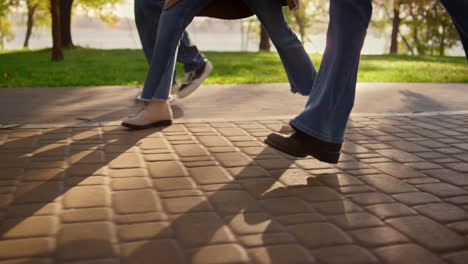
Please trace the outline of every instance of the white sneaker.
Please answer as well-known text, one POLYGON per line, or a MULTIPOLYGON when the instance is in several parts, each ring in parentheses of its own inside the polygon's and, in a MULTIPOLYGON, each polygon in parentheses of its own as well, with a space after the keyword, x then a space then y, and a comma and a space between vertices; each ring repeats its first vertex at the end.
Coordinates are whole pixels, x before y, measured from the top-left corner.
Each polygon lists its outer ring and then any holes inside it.
POLYGON ((184 78, 182 85, 178 91, 177 94, 178 98, 182 98, 186 97, 194 92, 202 83, 209 75, 212 71, 213 70, 213 66, 211 62, 207 60, 206 59, 204 63, 199 69, 189 72, 185 73, 184 78))
POLYGON ((128 128, 137 130, 149 128, 153 127, 168 126, 172 124, 173 115, 169 103, 165 101, 156 100, 154 101, 145 102, 144 107, 135 115, 131 117, 124 119, 121 125, 128 128))

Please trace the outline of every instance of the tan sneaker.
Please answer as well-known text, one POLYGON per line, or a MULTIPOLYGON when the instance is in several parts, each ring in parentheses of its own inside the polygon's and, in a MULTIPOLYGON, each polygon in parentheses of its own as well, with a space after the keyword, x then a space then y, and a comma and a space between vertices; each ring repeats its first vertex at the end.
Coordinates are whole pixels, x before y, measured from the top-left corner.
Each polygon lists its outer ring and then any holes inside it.
POLYGON ((121 125, 128 128, 136 130, 145 129, 153 127, 168 126, 172 124, 173 115, 170 106, 168 102, 157 100, 146 102, 143 108, 135 115, 131 117, 124 119, 121 125))

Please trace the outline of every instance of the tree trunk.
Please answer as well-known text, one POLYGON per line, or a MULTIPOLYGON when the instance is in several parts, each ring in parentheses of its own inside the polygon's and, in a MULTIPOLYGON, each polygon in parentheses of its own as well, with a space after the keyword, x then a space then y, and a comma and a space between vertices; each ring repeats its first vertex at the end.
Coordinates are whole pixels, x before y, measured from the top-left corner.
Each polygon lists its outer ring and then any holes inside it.
POLYGON ((294 14, 297 24, 299 28, 299 33, 301 38, 301 42, 304 43, 305 43, 305 26, 301 17, 299 13, 300 12, 294 12, 294 14))
POLYGON ((51 0, 51 5, 52 27, 52 35, 53 41, 52 56, 52 60, 55 61, 60 61, 64 59, 62 49, 61 37, 60 12, 60 1, 62 0, 51 0))
POLYGON ((270 51, 271 46, 270 41, 269 35, 268 34, 263 26, 264 25, 261 25, 260 36, 260 42, 259 49, 262 50, 266 51, 270 51))
POLYGON ((391 37, 390 54, 397 54, 398 52, 398 40, 399 28, 401 23, 400 12, 400 4, 401 6, 400 0, 394 0, 393 15, 392 32, 391 37))
POLYGON ((24 48, 28 48, 29 46, 29 42, 34 24, 34 17, 35 11, 37 7, 37 4, 32 6, 31 7, 28 3, 28 12, 27 25, 27 29, 25 38, 23 46, 24 48))
POLYGON ((74 46, 72 39, 71 32, 71 17, 73 1, 75 0, 61 0, 60 12, 61 22, 61 33, 62 47, 65 48, 73 48, 74 46))

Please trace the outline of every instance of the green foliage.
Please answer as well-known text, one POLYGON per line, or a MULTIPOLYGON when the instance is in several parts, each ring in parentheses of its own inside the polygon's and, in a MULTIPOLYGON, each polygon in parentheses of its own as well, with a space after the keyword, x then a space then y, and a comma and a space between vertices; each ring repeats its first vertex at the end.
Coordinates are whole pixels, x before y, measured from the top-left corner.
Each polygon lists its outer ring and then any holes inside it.
MULTIPOLYGON (((78 48, 71 50, 64 50, 67 61, 59 62, 50 62, 50 50, 23 51, 12 51, 0 53, 0 87, 77 86, 112 85, 134 85, 143 83, 148 69, 142 50, 101 50, 78 48)), ((461 82, 468 83, 468 69, 465 57, 411 56, 367 55, 362 57, 360 66, 359 81, 364 82, 461 82)), ((287 82, 287 77, 277 53, 261 52, 257 53, 245 52, 203 52, 214 63, 215 69, 205 83, 209 84, 262 83, 287 82)), ((312 54, 311 58, 316 66, 320 65, 321 54, 312 54)), ((180 79, 183 73, 181 65, 177 66, 180 79)))
POLYGON ((15 35, 13 31, 11 29, 12 25, 13 24, 9 21, 8 16, 12 10, 12 8, 18 5, 18 1, 16 0, 1 0, 0 3, 0 50, 4 48, 4 41, 8 41, 13 39, 15 35))
POLYGON ((102 21, 111 26, 115 26, 119 22, 119 18, 117 14, 115 14, 115 5, 123 2, 126 0, 74 0, 74 5, 81 8, 89 15, 99 17, 102 21))

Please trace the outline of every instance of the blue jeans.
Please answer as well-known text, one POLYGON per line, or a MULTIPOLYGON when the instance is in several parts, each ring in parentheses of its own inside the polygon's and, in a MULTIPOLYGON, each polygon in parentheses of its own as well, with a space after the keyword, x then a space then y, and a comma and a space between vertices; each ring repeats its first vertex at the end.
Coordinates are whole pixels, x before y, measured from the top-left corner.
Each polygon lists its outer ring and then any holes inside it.
MULTIPOLYGON (((159 24, 158 34, 156 42, 155 51, 161 51, 153 55, 150 65, 149 71, 141 97, 142 100, 167 100, 169 95, 170 86, 169 84, 174 72, 175 56, 179 42, 186 27, 190 24, 194 17, 208 5, 213 0, 181 0, 180 2, 169 9, 162 12, 159 24)), ((309 95, 315 79, 316 71, 309 57, 305 51, 302 44, 287 24, 281 6, 281 1, 261 0, 243 0, 256 14, 259 19, 266 29, 281 58, 291 85, 291 89, 293 93, 299 93, 303 95, 309 95)))
MULTIPOLYGON (((329 12, 330 19, 327 37, 327 43, 321 66, 304 111, 290 122, 293 127, 309 135, 324 141, 334 143, 342 143, 348 119, 354 104, 357 75, 361 52, 372 13, 372 0, 331 0, 329 12)), ((441 0, 451 16, 459 32, 466 51, 467 51, 468 23, 466 16, 466 10, 468 10, 468 0, 441 0)))
MULTIPOLYGON (((153 55, 156 39, 157 39, 158 27, 165 0, 135 0, 134 8, 136 25, 138 30, 144 53, 148 62, 151 62, 153 55)), ((180 43, 179 51, 177 55, 177 61, 183 64, 186 72, 192 71, 198 68, 203 62, 205 58, 199 51, 197 47, 192 43, 186 31, 184 31, 180 43)))

